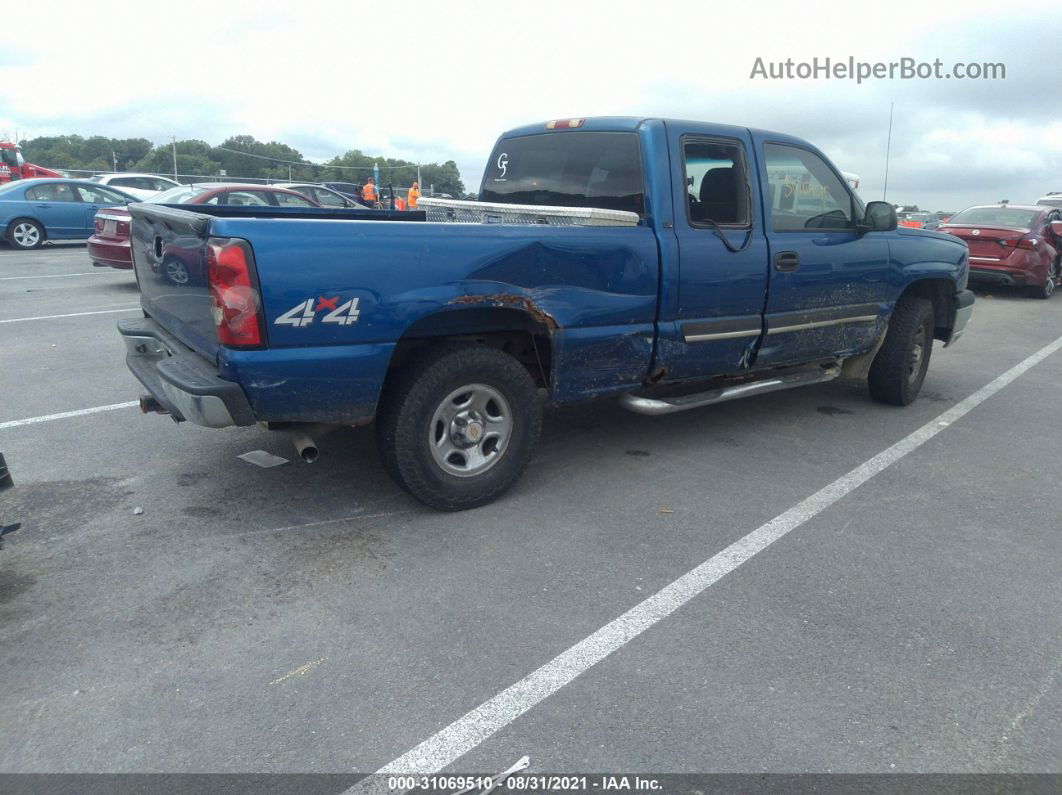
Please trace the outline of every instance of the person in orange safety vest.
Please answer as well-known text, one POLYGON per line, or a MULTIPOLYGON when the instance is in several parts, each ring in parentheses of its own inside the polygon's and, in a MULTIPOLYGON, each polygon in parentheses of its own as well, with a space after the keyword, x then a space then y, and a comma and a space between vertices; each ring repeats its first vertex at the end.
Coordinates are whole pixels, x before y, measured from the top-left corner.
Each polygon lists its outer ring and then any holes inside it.
POLYGON ((416 209, 418 200, 421 194, 419 189, 419 185, 417 181, 413 181, 411 186, 408 191, 407 196, 407 205, 410 210, 416 209))
POLYGON ((377 200, 377 196, 373 178, 369 177, 362 188, 362 199, 371 206, 375 204, 377 200))

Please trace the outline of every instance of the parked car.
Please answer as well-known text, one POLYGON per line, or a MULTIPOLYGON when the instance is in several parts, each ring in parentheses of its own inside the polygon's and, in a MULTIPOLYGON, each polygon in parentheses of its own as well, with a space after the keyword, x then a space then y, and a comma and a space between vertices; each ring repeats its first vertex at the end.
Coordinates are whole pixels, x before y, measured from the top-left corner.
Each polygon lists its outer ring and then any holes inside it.
POLYGON ((168 178, 149 174, 124 173, 94 175, 90 180, 100 184, 118 188, 129 194, 136 196, 142 199, 147 199, 161 192, 180 186, 180 183, 168 178))
POLYGON ((376 220, 321 219, 321 212, 235 218, 229 208, 134 205, 132 229, 143 316, 119 322, 129 368, 147 389, 141 407, 211 427, 268 423, 291 430, 303 460, 317 458, 310 424, 359 425, 374 422, 382 463, 398 484, 428 506, 458 511, 493 501, 518 479, 536 446, 545 403, 560 404, 611 396, 633 412, 663 414, 848 375, 867 379, 872 399, 903 406, 917 398, 936 338, 948 346, 961 336, 973 311, 973 294, 967 290, 967 244, 955 237, 898 227, 894 206, 883 202, 862 203, 837 169, 813 145, 788 135, 725 125, 657 119, 600 118, 535 124, 503 134, 488 162, 477 203, 421 198, 443 221, 422 224, 426 212, 364 211, 376 220), (153 269, 178 250, 203 260, 206 278, 178 290, 156 278, 153 269), (480 223, 444 222, 450 209, 463 216, 479 213, 480 223), (812 211, 797 199, 814 198, 812 211))
POLYGON ((341 194, 347 197, 363 203, 361 186, 353 183, 333 181, 323 183, 324 186, 341 194))
POLYGON ((316 201, 321 207, 347 208, 358 209, 366 208, 365 204, 356 199, 325 186, 312 183, 274 183, 274 187, 281 187, 293 190, 316 201))
MULTIPOLYGON (((297 192, 276 186, 220 183, 178 185, 145 201, 156 204, 206 204, 211 205, 293 207, 318 207, 318 203, 297 192)), ((128 269, 133 267, 130 251, 130 237, 129 214, 124 207, 108 207, 95 214, 93 233, 88 240, 88 254, 95 266, 128 269)), ((182 266, 174 271, 174 277, 187 277, 187 269, 182 266)))
POLYGON ((936 230, 961 238, 968 244, 970 253, 970 281, 1026 287, 1036 298, 1050 298, 1060 281, 1060 253, 1062 249, 1061 227, 1052 226, 1062 220, 1062 209, 1044 205, 1023 205, 1002 204, 970 207, 954 215, 936 230))
POLYGON ((1050 192, 1037 201, 1037 205, 1041 205, 1062 208, 1062 192, 1050 192))
POLYGON ((0 226, 8 243, 15 248, 33 249, 50 240, 75 240, 88 238, 92 234, 94 217, 99 208, 138 202, 138 198, 117 189, 98 185, 89 181, 58 178, 37 178, 11 182, 0 186, 0 226))

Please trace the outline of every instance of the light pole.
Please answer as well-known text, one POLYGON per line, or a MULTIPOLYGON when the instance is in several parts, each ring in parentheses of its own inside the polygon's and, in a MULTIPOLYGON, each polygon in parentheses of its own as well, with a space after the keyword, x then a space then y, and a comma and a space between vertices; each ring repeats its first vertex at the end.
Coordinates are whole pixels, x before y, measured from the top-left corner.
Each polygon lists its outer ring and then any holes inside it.
POLYGON ((174 169, 174 180, 179 182, 178 175, 177 159, 176 146, 176 140, 175 136, 171 136, 172 142, 173 167, 174 169))

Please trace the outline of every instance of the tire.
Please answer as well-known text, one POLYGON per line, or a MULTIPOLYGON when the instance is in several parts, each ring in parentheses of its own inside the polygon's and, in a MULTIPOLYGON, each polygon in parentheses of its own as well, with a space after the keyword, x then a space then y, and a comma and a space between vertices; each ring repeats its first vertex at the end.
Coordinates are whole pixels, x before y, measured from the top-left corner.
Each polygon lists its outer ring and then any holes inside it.
POLYGON ((11 222, 8 227, 6 237, 10 245, 15 248, 25 250, 35 249, 41 246, 46 238, 45 232, 42 226, 37 222, 27 218, 20 218, 11 222))
POLYGON ((1059 264, 1056 262, 1052 267, 1044 284, 1039 286, 1032 286, 1027 288, 1027 292, 1033 297, 1043 300, 1049 299, 1054 293, 1059 281, 1059 264))
POLYGON ((543 405, 536 386, 528 371, 511 356, 483 345, 468 343, 447 343, 429 348, 406 364, 382 394, 376 424, 377 445, 384 467, 396 482, 422 503, 441 511, 462 511, 492 502, 512 486, 525 469, 541 432, 543 405))
POLYGON ((915 400, 923 384, 931 356, 934 328, 934 309, 930 300, 906 295, 898 301, 890 319, 884 342, 875 357, 869 371, 868 380, 870 395, 874 400, 891 405, 906 406, 915 400))

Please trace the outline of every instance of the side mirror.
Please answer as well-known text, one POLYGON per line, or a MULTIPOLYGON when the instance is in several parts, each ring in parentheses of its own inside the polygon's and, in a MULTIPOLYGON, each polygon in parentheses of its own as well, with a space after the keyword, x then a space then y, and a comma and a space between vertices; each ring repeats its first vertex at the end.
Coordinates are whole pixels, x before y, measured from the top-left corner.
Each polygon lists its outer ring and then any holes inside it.
POLYGON ((1050 223, 1050 227, 1053 233, 1058 237, 1062 238, 1062 221, 1053 221, 1050 223))
POLYGON ((882 201, 872 201, 867 204, 863 221, 861 225, 865 231, 891 231, 897 228, 898 220, 895 208, 892 204, 882 201))

